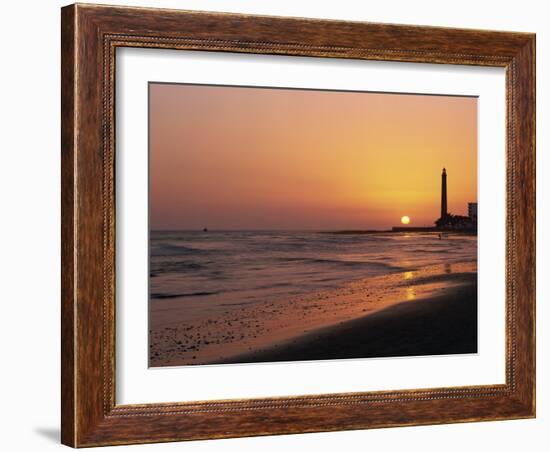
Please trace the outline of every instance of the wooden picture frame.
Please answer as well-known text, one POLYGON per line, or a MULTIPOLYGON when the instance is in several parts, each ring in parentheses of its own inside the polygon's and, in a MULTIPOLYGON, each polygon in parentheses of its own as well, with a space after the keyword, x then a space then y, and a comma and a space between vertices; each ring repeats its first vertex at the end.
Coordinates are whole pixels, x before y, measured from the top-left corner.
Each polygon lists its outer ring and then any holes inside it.
POLYGON ((62 382, 62 443, 76 447, 155 442, 461 422, 528 418, 535 417, 535 34, 241 15, 77 4, 62 8, 62 382), (506 383, 501 385, 461 387, 200 402, 181 402, 141 405, 116 405, 115 400, 115 145, 114 122, 115 50, 119 47, 138 47, 321 57, 502 67, 506 69, 507 148, 506 153, 506 383))

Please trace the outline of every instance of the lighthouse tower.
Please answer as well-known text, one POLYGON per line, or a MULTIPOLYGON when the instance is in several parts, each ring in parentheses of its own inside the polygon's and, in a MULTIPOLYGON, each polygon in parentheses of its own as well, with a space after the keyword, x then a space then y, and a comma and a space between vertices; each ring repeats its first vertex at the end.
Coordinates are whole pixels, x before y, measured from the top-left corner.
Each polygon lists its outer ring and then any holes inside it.
POLYGON ((442 220, 446 219, 448 215, 447 206, 447 177, 446 170, 447 169, 443 168, 441 178, 441 217, 440 217, 442 220))

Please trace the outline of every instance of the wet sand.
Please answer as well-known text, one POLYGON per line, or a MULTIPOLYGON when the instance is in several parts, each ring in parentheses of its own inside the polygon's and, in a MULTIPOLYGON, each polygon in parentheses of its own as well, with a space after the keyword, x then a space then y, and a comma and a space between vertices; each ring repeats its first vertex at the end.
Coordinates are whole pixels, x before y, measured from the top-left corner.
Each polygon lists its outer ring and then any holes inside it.
POLYGON ((370 315, 334 326, 318 330, 293 341, 288 341, 273 347, 235 357, 223 362, 266 362, 320 360, 350 358, 393 357, 477 353, 477 294, 476 281, 472 281, 448 290, 444 295, 435 296, 412 302, 404 302, 370 315))
POLYGON ((465 353, 476 352, 477 326, 476 263, 461 263, 429 266, 413 271, 394 273, 352 281, 337 289, 298 296, 274 302, 238 303, 205 303, 199 308, 191 308, 179 299, 157 300, 151 303, 150 320, 150 366, 302 360, 465 353))

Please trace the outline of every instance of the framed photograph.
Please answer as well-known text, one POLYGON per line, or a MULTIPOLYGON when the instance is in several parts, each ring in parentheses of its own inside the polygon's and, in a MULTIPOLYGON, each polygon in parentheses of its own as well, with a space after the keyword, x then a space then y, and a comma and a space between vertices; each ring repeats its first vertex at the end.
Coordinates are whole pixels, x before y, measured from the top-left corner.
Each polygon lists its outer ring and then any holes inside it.
POLYGON ((62 443, 78 447, 523 418, 535 417, 535 38, 534 34, 75 4, 62 9, 62 443))

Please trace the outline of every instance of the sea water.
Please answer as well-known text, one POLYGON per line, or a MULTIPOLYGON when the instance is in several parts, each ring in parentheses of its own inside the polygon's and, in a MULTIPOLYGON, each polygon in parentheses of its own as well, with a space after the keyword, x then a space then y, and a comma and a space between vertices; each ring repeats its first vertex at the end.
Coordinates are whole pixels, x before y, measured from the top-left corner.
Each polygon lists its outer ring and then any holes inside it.
POLYGON ((317 232, 291 231, 152 231, 150 235, 150 298, 152 302, 169 299, 189 306, 239 305, 288 298, 297 295, 340 287, 350 281, 389 273, 411 271, 430 265, 445 264, 450 268, 454 262, 475 262, 477 257, 477 236, 455 234, 440 238, 438 233, 388 233, 344 234, 317 232))

